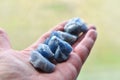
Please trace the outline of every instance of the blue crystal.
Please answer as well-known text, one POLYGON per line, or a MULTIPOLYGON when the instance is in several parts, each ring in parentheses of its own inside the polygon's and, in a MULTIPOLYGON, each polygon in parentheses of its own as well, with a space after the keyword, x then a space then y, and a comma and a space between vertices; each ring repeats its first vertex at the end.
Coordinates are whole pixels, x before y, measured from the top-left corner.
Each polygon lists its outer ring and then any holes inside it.
POLYGON ((81 27, 82 32, 84 33, 88 31, 88 29, 86 25, 87 24, 83 24, 81 27))
POLYGON ((47 44, 48 44, 52 37, 55 36, 71 44, 72 44, 77 40, 77 36, 69 34, 70 33, 59 31, 53 31, 49 38, 46 39, 44 43, 47 44))
POLYGON ((39 52, 35 51, 32 51, 30 59, 31 64, 35 67, 33 68, 35 68, 44 72, 45 72, 49 73, 54 71, 55 67, 55 65, 42 56, 39 52))
POLYGON ((44 57, 50 60, 52 60, 54 57, 54 55, 50 49, 48 45, 44 44, 39 44, 38 48, 37 49, 38 52, 44 57))
POLYGON ((55 53, 55 52, 58 47, 59 46, 64 48, 60 49, 62 50, 67 53, 65 54, 68 54, 72 49, 71 45, 65 41, 64 41, 59 38, 55 36, 53 36, 50 40, 48 44, 48 45, 53 53, 55 53))
POLYGON ((82 32, 86 32, 88 30, 87 27, 87 26, 83 20, 79 18, 74 18, 70 20, 69 21, 65 26, 64 28, 65 32, 67 32, 71 34, 79 36, 78 35, 82 32))
POLYGON ((58 38, 55 36, 51 36, 53 37, 49 40, 48 45, 50 49, 54 54, 55 52, 58 47, 58 38))
POLYGON ((53 31, 50 35, 45 41, 44 44, 47 44, 47 46, 49 42, 52 37, 55 36, 61 38, 60 33, 59 35, 57 31, 53 31))
POLYGON ((69 44, 73 44, 77 39, 77 36, 69 34, 70 33, 59 31, 57 31, 58 35, 59 33, 61 37, 58 37, 61 39, 69 43, 69 44))
POLYGON ((61 51, 60 47, 58 47, 55 53, 55 56, 54 57, 57 62, 59 62, 59 63, 67 60, 69 56, 65 54, 61 51))
POLYGON ((50 49, 55 52, 55 56, 54 54, 55 57, 54 57, 57 62, 62 62, 68 59, 70 52, 71 54, 72 49, 71 45, 68 43, 62 40, 55 36, 53 36, 49 42, 48 47, 49 45, 50 49), (52 50, 52 49, 53 49, 54 50, 52 50))
POLYGON ((59 41, 58 44, 60 48, 61 52, 68 56, 72 50, 72 49, 71 45, 64 41, 58 38, 59 41))

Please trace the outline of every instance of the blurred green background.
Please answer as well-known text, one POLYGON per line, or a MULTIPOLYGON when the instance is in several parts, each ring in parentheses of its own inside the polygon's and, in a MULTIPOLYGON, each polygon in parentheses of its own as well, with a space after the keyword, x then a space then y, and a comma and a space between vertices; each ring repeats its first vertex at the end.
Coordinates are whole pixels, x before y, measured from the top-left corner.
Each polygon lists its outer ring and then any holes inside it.
POLYGON ((120 80, 120 53, 120 36, 119 38, 120 30, 120 8, 119 10, 120 4, 120 0, 0 0, 0 27, 4 28, 7 32, 11 40, 12 45, 14 49, 20 50, 25 48, 31 44, 35 41, 43 34, 51 28, 60 22, 74 17, 81 17, 89 24, 91 23, 96 25, 98 33, 98 38, 96 43, 88 59, 84 65, 80 74, 78 78, 78 80, 120 80))

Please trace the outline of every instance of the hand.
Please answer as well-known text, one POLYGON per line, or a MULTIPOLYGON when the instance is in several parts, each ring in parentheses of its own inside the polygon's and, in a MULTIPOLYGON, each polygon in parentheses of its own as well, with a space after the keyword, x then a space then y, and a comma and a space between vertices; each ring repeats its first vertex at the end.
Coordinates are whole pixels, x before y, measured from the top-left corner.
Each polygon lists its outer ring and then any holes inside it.
POLYGON ((56 67, 55 71, 52 73, 47 73, 39 72, 36 70, 34 68, 30 63, 29 61, 30 53, 32 50, 36 49, 39 44, 44 42, 45 40, 50 34, 53 30, 63 30, 63 28, 66 23, 67 22, 64 22, 58 25, 54 28, 48 32, 43 35, 39 40, 29 47, 21 51, 17 51, 12 49, 10 43, 10 42, 7 35, 4 30, 0 29, 0 80, 75 80, 77 77, 83 64, 88 56, 93 46, 96 39, 97 34, 95 28, 95 27, 90 26, 90 27, 87 33, 79 37, 79 38, 73 46, 73 50, 70 55, 70 58, 65 62, 57 64, 56 67))

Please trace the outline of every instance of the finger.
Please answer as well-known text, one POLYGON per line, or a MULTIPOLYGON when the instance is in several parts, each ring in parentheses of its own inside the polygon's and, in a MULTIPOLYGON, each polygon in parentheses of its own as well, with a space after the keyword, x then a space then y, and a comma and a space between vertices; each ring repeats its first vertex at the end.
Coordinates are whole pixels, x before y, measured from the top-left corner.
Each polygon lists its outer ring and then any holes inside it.
POLYGON ((88 56, 90 52, 90 51, 92 48, 95 42, 97 35, 95 29, 89 29, 89 30, 86 34, 85 36, 74 49, 70 56, 69 60, 68 60, 65 62, 57 65, 57 70, 59 70, 54 73, 63 74, 61 76, 65 77, 65 80, 73 80, 77 77, 80 70, 84 62, 88 56), (64 67, 64 68, 61 67, 65 66, 64 67), (69 75, 71 76, 68 76, 69 75))
POLYGON ((61 30, 63 30, 65 25, 67 22, 68 21, 65 21, 61 23, 56 26, 47 32, 43 35, 33 44, 29 47, 22 51, 28 51, 26 52, 31 51, 35 49, 36 49, 39 44, 44 42, 46 39, 47 38, 50 36, 51 32, 59 30, 63 31, 61 30))
POLYGON ((78 55, 74 54, 76 53, 71 53, 70 58, 69 56, 69 60, 67 60, 67 61, 60 64, 57 64, 56 70, 55 74, 56 73, 62 74, 60 75, 66 79, 63 80, 76 80, 76 76, 77 77, 80 70, 82 66, 82 62, 78 55))
POLYGON ((81 41, 74 49, 73 51, 76 53, 77 53, 78 56, 82 59, 82 63, 84 63, 90 52, 95 42, 97 35, 97 33, 95 29, 90 29, 86 34, 85 36, 81 41))
POLYGON ((7 33, 2 29, 0 29, 0 51, 10 49, 11 47, 11 46, 7 33))
MULTIPOLYGON (((81 35, 80 35, 78 39, 72 46, 74 48, 79 44, 84 37, 85 37, 86 33, 85 33, 81 35)), ((95 26, 91 24, 90 26, 89 24, 88 32, 91 28, 92 29, 96 30, 96 27, 95 26)))

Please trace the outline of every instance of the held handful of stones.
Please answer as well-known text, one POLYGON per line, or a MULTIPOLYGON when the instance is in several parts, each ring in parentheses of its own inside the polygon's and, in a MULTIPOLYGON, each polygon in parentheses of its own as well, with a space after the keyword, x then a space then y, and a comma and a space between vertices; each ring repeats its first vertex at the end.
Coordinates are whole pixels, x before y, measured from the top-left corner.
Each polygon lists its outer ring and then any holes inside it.
POLYGON ((50 35, 45 41, 44 43, 40 44, 39 45, 36 50, 32 51, 31 54, 30 58, 30 62, 33 66, 35 69, 40 70, 44 72, 49 73, 53 72, 55 69, 55 63, 61 63, 67 60, 68 60, 69 56, 72 51, 72 46, 70 45, 74 44, 77 39, 79 35, 79 34, 83 32, 83 33, 87 32, 88 28, 87 30, 87 26, 82 19, 78 18, 72 18, 74 19, 70 19, 66 25, 64 27, 64 31, 53 31, 50 35))

